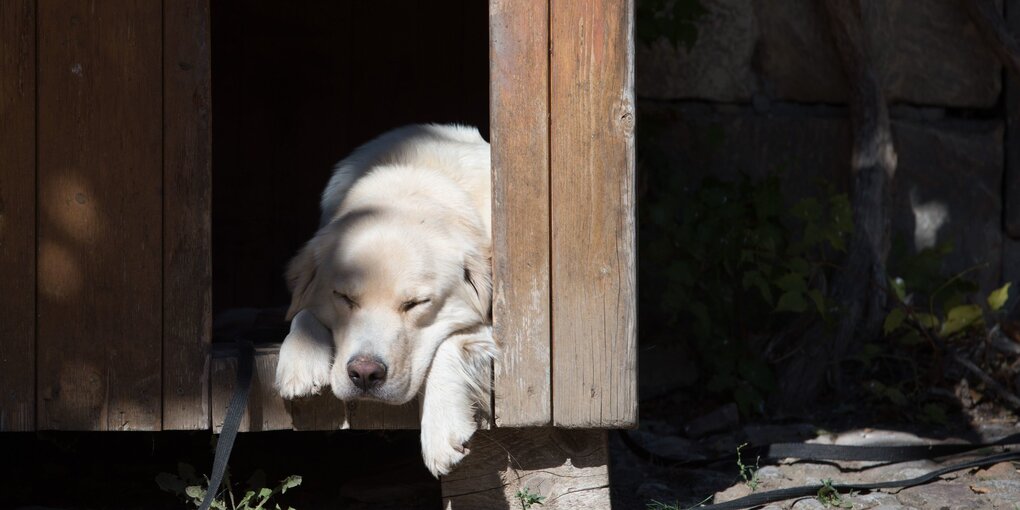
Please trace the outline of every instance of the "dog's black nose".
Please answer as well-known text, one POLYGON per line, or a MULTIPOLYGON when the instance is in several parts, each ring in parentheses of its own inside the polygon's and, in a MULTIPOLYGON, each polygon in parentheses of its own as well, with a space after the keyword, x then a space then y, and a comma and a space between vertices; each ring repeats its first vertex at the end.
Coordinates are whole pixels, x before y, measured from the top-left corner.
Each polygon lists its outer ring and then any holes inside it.
POLYGON ((349 377, 356 386, 366 391, 379 386, 385 381, 387 372, 386 367, 381 363, 375 360, 364 357, 356 357, 349 362, 347 366, 349 377))

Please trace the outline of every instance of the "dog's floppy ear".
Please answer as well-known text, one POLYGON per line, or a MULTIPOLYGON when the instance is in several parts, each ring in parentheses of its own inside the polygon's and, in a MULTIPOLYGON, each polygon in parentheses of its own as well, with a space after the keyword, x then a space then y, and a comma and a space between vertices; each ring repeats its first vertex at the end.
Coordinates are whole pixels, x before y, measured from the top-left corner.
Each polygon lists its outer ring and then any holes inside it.
POLYGON ((464 265, 463 283, 466 289, 473 308, 484 318, 488 318, 491 313, 492 287, 491 253, 481 253, 472 251, 466 254, 464 265))
POLYGON ((316 273, 318 265, 315 255, 315 250, 312 242, 308 242, 288 264, 286 275, 288 287, 292 294, 292 300, 286 315, 287 320, 291 320, 300 311, 306 306, 314 288, 316 273))

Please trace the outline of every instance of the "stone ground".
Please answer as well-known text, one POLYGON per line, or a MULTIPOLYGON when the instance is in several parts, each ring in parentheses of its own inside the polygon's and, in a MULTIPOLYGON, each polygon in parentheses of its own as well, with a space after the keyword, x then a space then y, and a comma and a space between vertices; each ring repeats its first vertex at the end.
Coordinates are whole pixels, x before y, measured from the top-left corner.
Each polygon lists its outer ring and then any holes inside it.
MULTIPOLYGON (((697 459, 733 453, 740 443, 761 444, 800 441, 854 445, 902 445, 973 441, 992 441, 1020 431, 1016 418, 1005 416, 997 419, 984 419, 966 431, 947 434, 925 434, 923 427, 904 425, 901 430, 864 428, 835 433, 804 423, 773 425, 754 424, 693 439, 684 437, 685 431, 661 421, 646 420, 639 430, 631 432, 633 438, 656 455, 679 459, 697 459)), ((718 469, 683 469, 660 466, 643 460, 626 446, 617 434, 611 441, 612 462, 611 471, 615 510, 644 510, 652 500, 687 509, 701 502, 724 502, 751 494, 751 490, 740 476, 736 466, 722 466, 718 469)), ((1006 462, 978 470, 963 471, 945 476, 935 483, 902 490, 877 491, 844 497, 845 508, 885 510, 934 509, 942 510, 995 509, 1020 510, 1020 472, 1014 464, 1006 462)), ((774 465, 761 464, 756 474, 759 491, 821 483, 825 479, 848 483, 913 478, 938 468, 976 457, 958 456, 938 462, 926 460, 891 464, 855 462, 799 462, 788 459, 774 465)), ((793 509, 802 510, 829 508, 814 497, 763 506, 767 510, 793 509)), ((744 463, 754 465, 754 459, 744 459, 744 463)))

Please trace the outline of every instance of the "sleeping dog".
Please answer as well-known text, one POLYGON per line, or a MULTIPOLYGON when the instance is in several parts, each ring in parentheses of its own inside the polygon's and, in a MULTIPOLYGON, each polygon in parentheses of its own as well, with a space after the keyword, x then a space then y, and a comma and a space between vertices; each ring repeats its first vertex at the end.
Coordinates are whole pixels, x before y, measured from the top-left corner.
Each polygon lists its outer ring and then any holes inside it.
POLYGON ((399 405, 422 395, 421 439, 424 462, 435 476, 447 474, 468 452, 466 444, 477 428, 475 413, 489 392, 490 363, 498 351, 491 332, 491 198, 489 146, 475 129, 452 125, 414 125, 391 131, 362 146, 338 164, 322 196, 320 229, 288 265, 287 278, 293 296, 289 310, 291 329, 280 350, 275 387, 287 400, 316 393, 328 385, 341 400, 366 399, 399 405))

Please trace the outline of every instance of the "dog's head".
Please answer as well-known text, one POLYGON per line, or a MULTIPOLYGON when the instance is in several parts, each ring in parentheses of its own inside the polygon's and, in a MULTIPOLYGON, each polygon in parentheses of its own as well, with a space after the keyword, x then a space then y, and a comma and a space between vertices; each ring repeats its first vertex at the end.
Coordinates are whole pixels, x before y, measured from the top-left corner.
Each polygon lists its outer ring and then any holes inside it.
POLYGON ((287 277, 293 295, 288 317, 303 309, 311 311, 333 334, 335 350, 331 379, 332 390, 339 399, 370 399, 397 404, 413 399, 421 386, 439 344, 452 333, 486 322, 491 308, 491 270, 488 246, 478 225, 471 225, 447 216, 410 215, 387 208, 364 207, 344 213, 322 228, 289 264, 287 277))

